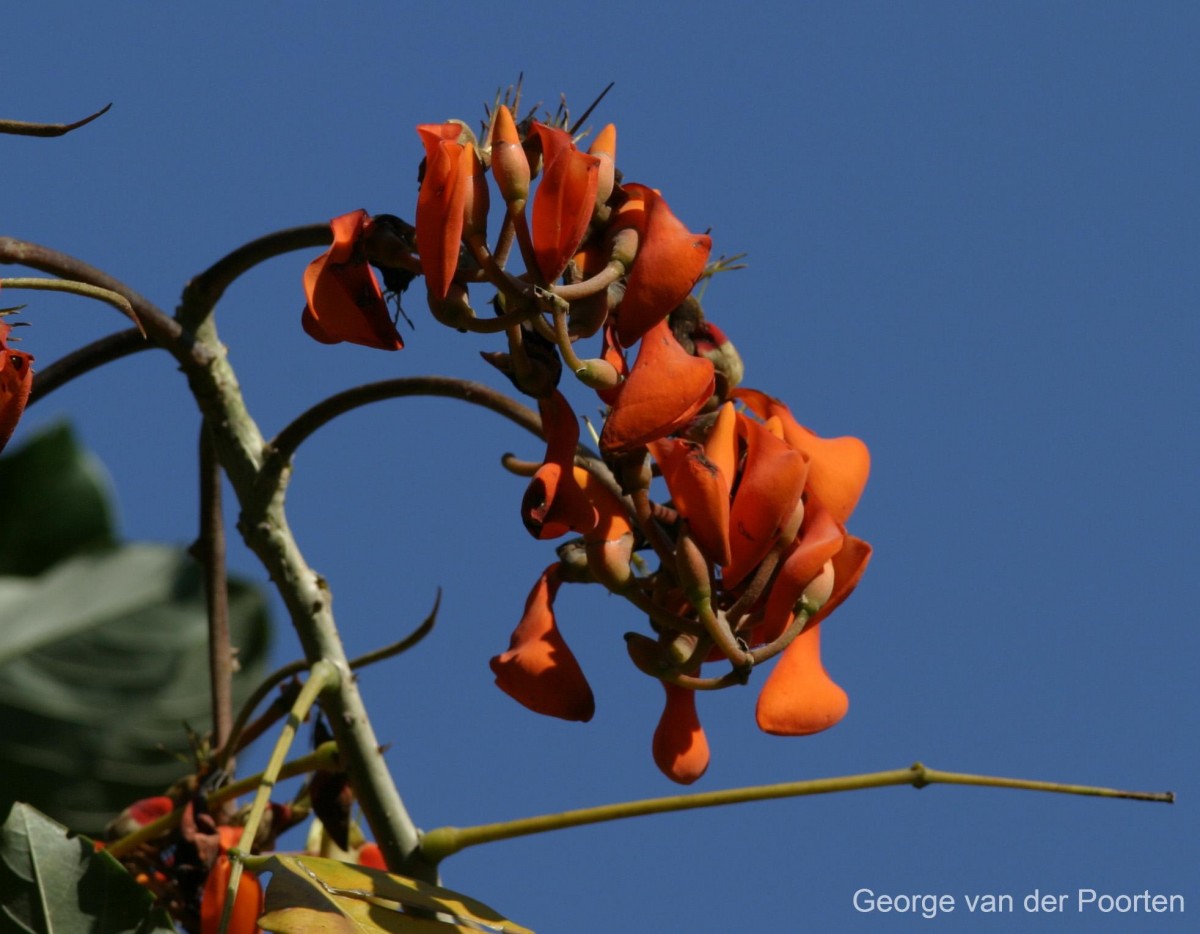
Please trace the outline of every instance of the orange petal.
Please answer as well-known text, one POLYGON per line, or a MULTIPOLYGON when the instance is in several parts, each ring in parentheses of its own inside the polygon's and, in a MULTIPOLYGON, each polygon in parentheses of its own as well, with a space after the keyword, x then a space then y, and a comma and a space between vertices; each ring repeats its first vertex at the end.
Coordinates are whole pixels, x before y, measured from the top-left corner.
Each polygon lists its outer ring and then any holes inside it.
POLYGON ((705 268, 711 248, 711 239, 708 235, 691 233, 673 214, 658 192, 645 186, 630 183, 621 187, 635 203, 641 201, 643 209, 619 213, 614 231, 623 226, 638 226, 640 237, 638 252, 629 275, 624 295, 617 309, 617 332, 621 345, 629 347, 672 311, 688 295, 705 268))
POLYGON ((775 543, 783 525, 794 513, 804 489, 808 466, 804 457, 775 436, 764 426, 740 414, 739 428, 746 438, 747 453, 731 509, 730 526, 731 561, 721 574, 725 588, 736 587, 762 560, 775 543))
POLYGON ((721 407, 705 442, 705 453, 708 459, 718 466, 726 478, 731 481, 737 474, 738 459, 737 432, 737 413, 733 402, 726 402, 721 407))
POLYGON ((688 354, 678 342, 664 319, 646 333, 639 349, 638 357, 607 418, 600 439, 601 448, 606 452, 627 451, 669 435, 687 423, 709 399, 715 386, 714 369, 710 361, 688 354))
POLYGON ((541 540, 556 538, 572 530, 581 534, 592 531, 598 518, 595 509, 575 478, 574 456, 579 436, 579 426, 570 405, 561 393, 555 389, 552 395, 538 401, 547 447, 545 460, 532 479, 523 497, 521 511, 523 522, 532 535, 541 540))
POLYGON ((783 652, 763 686, 756 707, 756 721, 763 731, 777 735, 806 735, 822 731, 836 724, 845 716, 849 705, 847 693, 829 677, 820 660, 819 643, 819 625, 809 625, 783 652))
POLYGON ((594 713, 594 696, 576 660, 558 630, 553 610, 553 601, 560 585, 559 564, 555 563, 545 570, 527 599, 524 615, 512 635, 509 650, 493 658, 490 663, 497 686, 520 703, 538 713, 574 721, 589 721, 594 713))
POLYGON ((675 507, 688 522, 691 533, 704 556, 712 563, 723 566, 730 563, 729 529, 730 525, 730 484, 728 476, 706 456, 705 449, 699 445, 682 439, 661 439, 650 443, 650 449, 661 470, 675 507))
POLYGON ((808 585, 821 571, 825 563, 836 555, 842 547, 845 536, 844 530, 832 517, 815 496, 809 495, 805 502, 805 514, 800 534, 784 559, 769 592, 762 623, 755 631, 755 643, 771 643, 783 633, 794 615, 795 605, 808 585))
MULTIPOLYGON (((227 931, 231 934, 256 934, 258 919, 263 912, 263 894, 261 884, 253 873, 244 870, 240 880, 235 901, 227 931)), ((201 900, 201 934, 217 934, 225 901, 226 892, 231 872, 230 857, 222 855, 217 859, 209 873, 201 900)))
POLYGON ((307 302, 302 317, 302 326, 309 335, 323 343, 347 342, 385 350, 398 350, 404 344, 396 329, 374 273, 362 252, 361 241, 372 221, 363 209, 334 218, 330 223, 334 239, 330 249, 310 263, 303 276, 307 302))
POLYGON ((534 122, 533 128, 542 140, 544 164, 543 176, 534 195, 531 221, 534 250, 541 275, 546 282, 553 282, 560 277, 568 262, 577 251, 586 231, 594 209, 599 175, 600 158, 578 151, 566 132, 534 122))
POLYGON ((654 734, 652 748, 655 763, 668 778, 680 784, 691 784, 700 778, 707 769, 710 759, 709 746, 695 708, 695 692, 662 681, 666 694, 666 703, 654 734))
POLYGON ((865 487, 869 475, 870 461, 869 450, 860 439, 848 436, 829 439, 823 438, 797 423, 786 405, 766 394, 753 389, 737 389, 733 395, 764 420, 777 415, 781 420, 785 437, 789 444, 810 458, 809 486, 813 489, 838 522, 845 523, 853 511, 865 487))
POLYGON ((848 710, 848 699, 843 689, 831 680, 821 662, 819 652, 819 626, 854 590, 870 559, 871 549, 867 543, 852 536, 846 536, 841 549, 833 558, 835 581, 833 594, 800 635, 784 650, 764 684, 757 703, 756 716, 758 724, 765 732, 781 735, 806 735, 834 726, 848 710))
POLYGON ((457 141, 462 130, 458 124, 447 123, 417 126, 426 150, 426 167, 418 198, 415 222, 419 255, 428 290, 437 299, 445 299, 457 267, 463 227, 463 210, 469 180, 463 176, 467 167, 462 159, 463 145, 457 141))

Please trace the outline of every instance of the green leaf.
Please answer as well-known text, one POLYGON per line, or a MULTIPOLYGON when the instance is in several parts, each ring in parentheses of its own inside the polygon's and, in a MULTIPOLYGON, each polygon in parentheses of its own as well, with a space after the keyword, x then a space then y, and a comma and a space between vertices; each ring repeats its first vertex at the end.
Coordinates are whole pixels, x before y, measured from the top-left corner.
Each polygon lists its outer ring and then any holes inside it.
MULTIPOLYGON (((143 544, 79 556, 35 579, 0 579, 0 763, 0 811, 13 800, 28 801, 77 830, 98 834, 109 819, 134 800, 160 793, 190 770, 189 765, 171 753, 187 754, 185 723, 204 730, 210 722, 206 614, 199 566, 180 548, 143 544)), ((235 680, 235 702, 240 702, 263 676, 269 632, 264 596, 254 587, 230 581, 230 625, 241 669, 235 680)))
POLYGON ((70 835, 66 829, 29 806, 20 804, 13 807, 0 831, 0 930, 38 934, 147 934, 177 931, 164 912, 154 908, 151 892, 136 883, 116 860, 104 853, 96 853, 88 839, 70 835))
POLYGON ((276 855, 255 871, 273 873, 265 898, 266 912, 258 922, 261 929, 279 934, 368 934, 373 931, 388 934, 447 934, 452 931, 489 932, 496 934, 532 934, 527 929, 507 920, 488 906, 456 892, 413 879, 355 865, 317 857, 276 855))
POLYGON ((18 449, 0 459, 0 489, 7 491, 4 520, 0 525, 0 575, 33 576, 67 558, 94 549, 112 546, 116 541, 114 510, 111 505, 111 484, 102 465, 79 445, 70 426, 61 422, 32 437, 18 449))

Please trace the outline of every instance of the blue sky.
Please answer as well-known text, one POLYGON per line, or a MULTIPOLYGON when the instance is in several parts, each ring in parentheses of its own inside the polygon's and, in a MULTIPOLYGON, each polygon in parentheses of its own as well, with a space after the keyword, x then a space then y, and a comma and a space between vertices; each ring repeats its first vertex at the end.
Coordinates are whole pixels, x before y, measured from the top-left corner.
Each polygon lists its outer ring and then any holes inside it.
MULTIPOLYGON (((1184 930, 1184 916, 1024 915, 1019 902, 1029 892, 1179 893, 1196 912, 1197 660, 1197 425, 1200 72, 1195 53, 1200 16, 1189 3, 1028 3, 568 4, 360 5, 336 17, 331 4, 46 4, 5 13, 4 117, 68 121, 113 101, 104 119, 62 140, 2 139, 0 233, 53 245, 103 268, 170 310, 188 278, 249 238, 360 208, 412 217, 421 148, 413 126, 458 117, 476 123, 495 90, 525 72, 527 101, 566 95, 578 113, 609 80, 617 83, 591 122, 616 122, 624 177, 657 187, 693 230, 713 229, 714 253, 749 252, 750 268, 714 281, 704 306, 741 349, 749 384, 782 397, 817 432, 861 436, 873 450, 873 475, 850 529, 876 547, 860 590, 823 628, 826 666, 852 697, 849 717, 829 733, 799 740, 766 737, 753 725, 754 689, 700 698, 714 759, 701 790, 900 767, 919 759, 936 768, 1179 792, 1175 807, 964 788, 892 789, 647 819, 492 845, 449 860, 444 879, 540 931, 915 930, 920 917, 856 913, 853 892, 953 894, 959 909, 932 922, 942 930, 1184 930), (1012 893, 1018 914, 1003 919, 969 915, 964 895, 1012 893)), ((662 691, 628 665, 621 634, 645 624, 595 588, 564 588, 559 620, 597 695, 597 717, 587 726, 540 719, 495 690, 486 660, 505 647, 530 585, 554 554, 523 531, 516 511, 524 484, 498 469, 501 452, 538 457, 539 443, 493 417, 447 401, 402 400, 359 411, 321 432, 298 455, 288 512, 309 562, 329 579, 345 641, 353 654, 396 639, 424 616, 439 584, 446 591, 438 629, 418 650, 360 679, 402 794, 420 826, 464 825, 674 791, 649 757, 662 691)), ((494 344, 439 327, 411 292, 406 350, 396 354, 312 343, 299 328, 304 253, 259 267, 228 291, 216 318, 253 412, 268 434, 326 395, 365 380, 435 372, 498 383, 476 353, 494 344)), ((30 410, 16 437, 66 415, 111 470, 127 537, 185 542, 193 536, 195 409, 167 355, 144 353, 69 386, 30 410)), ((23 346, 42 364, 123 325, 106 307, 41 294, 30 298, 23 346)), ((279 662, 299 653, 280 615, 279 662)), ((265 577, 240 547, 232 559, 243 573, 265 577)))

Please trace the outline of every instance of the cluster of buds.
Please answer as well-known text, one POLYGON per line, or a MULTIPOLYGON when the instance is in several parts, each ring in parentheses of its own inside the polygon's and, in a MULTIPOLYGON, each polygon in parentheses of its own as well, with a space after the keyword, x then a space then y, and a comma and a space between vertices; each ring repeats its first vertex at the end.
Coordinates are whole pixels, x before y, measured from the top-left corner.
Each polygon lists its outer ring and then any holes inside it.
MULTIPOLYGON (((12 434, 23 412, 31 390, 33 375, 33 357, 26 352, 12 348, 10 343, 13 326, 0 316, 0 450, 4 448, 12 434)), ((1 316, 17 309, 0 309, 1 316)))
MULTIPOLYGON (((756 666, 780 655, 758 696, 757 724, 770 734, 797 735, 821 731, 843 718, 848 705, 845 692, 828 677, 819 656, 819 624, 854 590, 871 550, 844 527, 866 484, 870 456, 858 438, 821 438, 798 423, 782 401, 742 385, 743 364, 734 346, 691 294, 698 281, 722 265, 710 263, 711 239, 684 226, 656 188, 624 181, 616 166, 616 130, 607 125, 584 152, 565 127, 514 118, 507 106, 497 105, 480 139, 461 121, 418 126, 425 150, 414 228, 403 231, 414 254, 392 249, 390 264, 422 277, 434 318, 458 330, 507 335, 507 351, 484 354, 519 390, 537 400, 547 449, 540 463, 505 463, 531 478, 520 507, 524 525, 538 540, 573 535, 535 585, 507 650, 491 661, 500 688, 534 711, 571 720, 588 721, 595 711, 592 690, 557 626, 553 604, 561 583, 594 582, 627 599, 648 618, 652 633, 625 636, 634 665, 663 684, 667 699, 653 739, 654 760, 666 775, 682 784, 697 780, 708 766, 709 748, 696 713, 695 692, 746 684, 756 666), (597 456, 579 446, 579 421, 559 387, 564 368, 600 397, 606 412, 597 456), (470 304, 468 286, 480 281, 496 287, 495 315, 480 318, 470 304), (498 236, 489 244, 490 176, 505 206, 498 236), (514 240, 525 265, 521 275, 505 269, 514 240), (578 342, 599 336, 599 353, 581 359, 578 342)), ((327 339, 344 339, 389 348, 396 340, 372 340, 362 319, 389 320, 365 257, 385 253, 370 219, 360 212, 334 221, 335 247, 310 267, 306 320, 319 319, 327 339), (322 261, 338 250, 353 259, 335 281, 322 261), (345 296, 338 302, 319 301, 325 278, 345 296), (353 318, 353 330, 327 324, 353 318)), ((405 246, 395 219, 386 216, 394 245, 405 246)))

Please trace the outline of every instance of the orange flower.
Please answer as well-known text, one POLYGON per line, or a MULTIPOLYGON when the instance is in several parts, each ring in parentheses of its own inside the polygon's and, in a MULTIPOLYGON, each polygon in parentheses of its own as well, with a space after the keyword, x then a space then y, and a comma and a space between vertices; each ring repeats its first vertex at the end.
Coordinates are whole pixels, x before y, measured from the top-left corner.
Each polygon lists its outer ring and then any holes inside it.
POLYGON ((304 330, 315 339, 323 343, 349 342, 385 350, 398 350, 404 344, 396 329, 376 279, 362 249, 362 241, 373 221, 363 209, 334 218, 330 223, 334 239, 331 248, 307 266, 304 276, 304 286, 308 301, 301 318, 304 330))
POLYGON ((610 229, 610 234, 629 227, 639 231, 639 248, 630 271, 624 295, 616 310, 617 334, 622 346, 629 347, 676 308, 690 292, 704 270, 711 248, 711 238, 706 234, 692 234, 673 214, 657 190, 631 183, 621 186, 629 198, 618 212, 610 229))
MULTIPOLYGON (((225 902, 227 888, 232 869, 229 857, 221 854, 210 870, 201 900, 201 934, 217 934, 225 902)), ((231 934, 254 934, 258 931, 257 920, 263 912, 263 893, 261 884, 253 873, 243 870, 227 930, 231 934)))
POLYGON ((667 682, 662 682, 666 695, 666 703, 653 737, 652 750, 655 763, 666 776, 679 784, 690 784, 702 777, 710 762, 710 753, 707 739, 698 718, 695 705, 695 692, 667 682))
POLYGON ((443 124, 425 124, 417 127, 426 151, 425 171, 418 197, 415 226, 420 260, 429 293, 438 300, 446 298, 457 268, 464 223, 464 209, 472 184, 472 161, 466 150, 474 148, 471 143, 462 141, 464 126, 451 122, 443 124))
POLYGON ((841 548, 833 558, 834 588, 831 596, 796 639, 784 650, 762 687, 756 709, 756 721, 763 731, 778 735, 807 735, 832 727, 843 718, 848 708, 848 699, 843 689, 830 678, 821 662, 819 647, 819 628, 822 621, 848 597, 860 580, 870 558, 871 548, 867 543, 852 536, 846 536, 841 548))
POLYGON ((650 451, 660 467, 674 505, 682 517, 688 521, 691 533, 704 556, 713 563, 722 566, 730 564, 730 499, 731 477, 706 456, 704 446, 682 439, 672 438, 650 442, 650 451))
POLYGON ((763 419, 779 417, 785 439, 790 446, 806 455, 810 461, 808 484, 837 521, 843 523, 848 519, 860 498, 868 478, 870 465, 869 450, 860 439, 852 437, 822 438, 797 423, 787 406, 775 398, 753 389, 738 389, 733 393, 734 397, 744 402, 749 409, 763 419))
POLYGON ((12 434, 24 410, 31 390, 33 375, 33 356, 23 351, 12 349, 8 346, 8 337, 12 327, 0 318, 0 451, 4 448, 12 434))
POLYGON ((533 197, 532 216, 532 238, 539 271, 546 282, 553 282, 561 276, 568 262, 577 251, 589 225, 595 206, 601 161, 598 157, 579 151, 566 131, 533 122, 533 129, 540 139, 543 153, 543 176, 533 197))
POLYGON ((579 436, 578 422, 565 397, 556 389, 552 395, 538 401, 547 447, 545 460, 532 479, 523 498, 521 509, 523 522, 532 535, 541 540, 557 538, 572 530, 581 534, 593 530, 597 521, 596 510, 576 480, 574 470, 574 458, 579 436))
POLYGON ((593 717, 595 706, 592 691, 576 660, 558 630, 552 604, 561 583, 560 564, 556 562, 545 570, 527 599, 522 619, 512 634, 509 650, 493 658, 490 663, 498 687, 517 701, 535 712, 568 720, 587 722, 593 717))
POLYGON ((603 428, 600 444, 603 451, 614 453, 628 451, 669 435, 691 420, 711 396, 715 385, 714 368, 710 361, 687 353, 673 335, 664 317, 645 334, 629 377, 621 387, 603 428))
POLYGON ((746 441, 746 453, 730 515, 730 541, 731 561, 722 574, 725 588, 733 588, 757 567, 776 542, 800 502, 809 468, 806 458, 779 439, 765 426, 740 414, 738 422, 739 431, 746 441))

